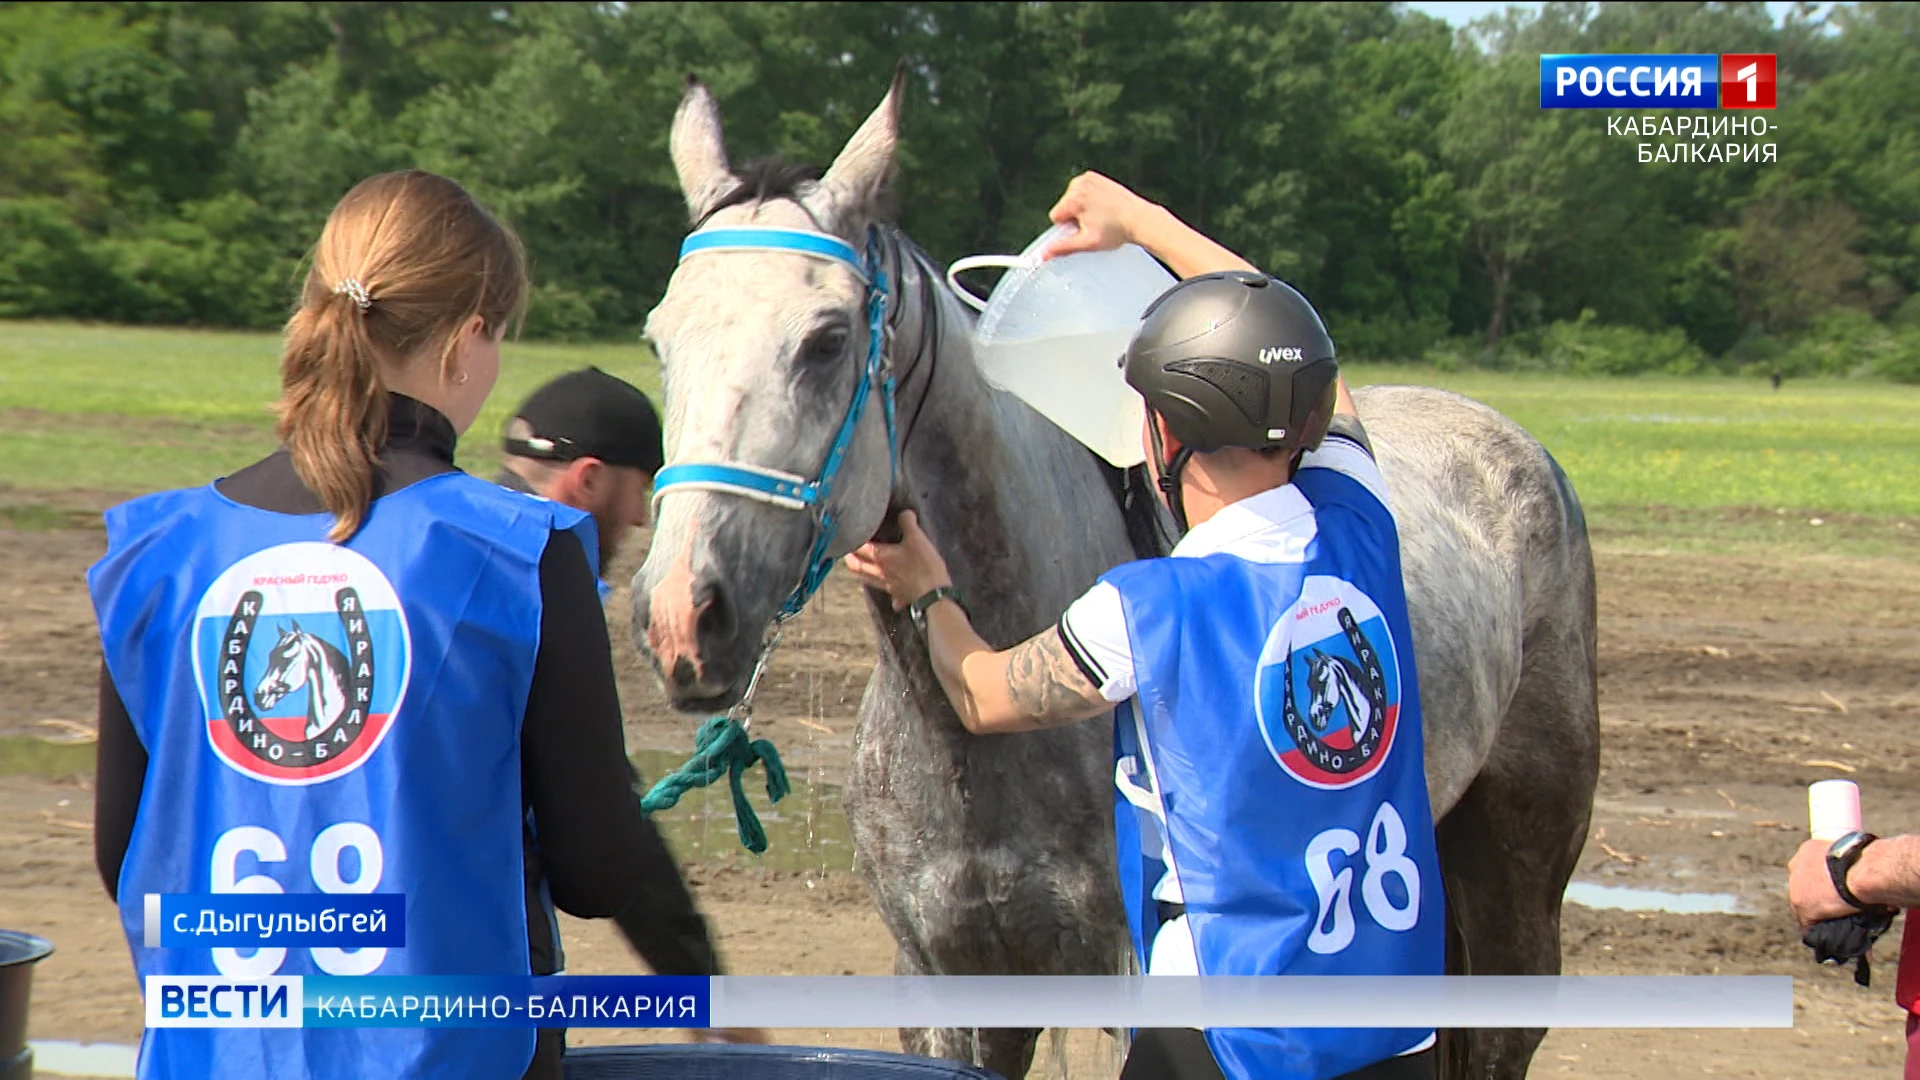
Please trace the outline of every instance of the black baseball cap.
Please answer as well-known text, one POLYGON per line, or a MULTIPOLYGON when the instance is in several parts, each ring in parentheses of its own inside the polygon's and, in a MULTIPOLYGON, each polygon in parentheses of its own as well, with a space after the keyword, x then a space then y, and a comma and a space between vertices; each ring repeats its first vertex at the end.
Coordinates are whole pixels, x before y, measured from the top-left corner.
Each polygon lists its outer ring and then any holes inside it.
POLYGON ((592 366, 557 377, 534 392, 506 424, 502 446, 508 454, 534 459, 565 462, 584 457, 595 457, 611 465, 636 468, 654 474, 665 462, 660 422, 651 400, 637 388, 592 366))

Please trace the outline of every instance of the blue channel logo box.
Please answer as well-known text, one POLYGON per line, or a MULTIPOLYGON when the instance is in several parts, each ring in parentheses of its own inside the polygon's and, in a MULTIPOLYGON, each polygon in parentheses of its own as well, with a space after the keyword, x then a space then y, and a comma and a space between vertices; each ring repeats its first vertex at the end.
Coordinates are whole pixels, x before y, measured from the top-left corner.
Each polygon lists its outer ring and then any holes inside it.
POLYGON ((1544 54, 1540 56, 1540 106, 1544 109, 1629 109, 1652 108, 1713 110, 1720 107, 1718 54, 1544 54))

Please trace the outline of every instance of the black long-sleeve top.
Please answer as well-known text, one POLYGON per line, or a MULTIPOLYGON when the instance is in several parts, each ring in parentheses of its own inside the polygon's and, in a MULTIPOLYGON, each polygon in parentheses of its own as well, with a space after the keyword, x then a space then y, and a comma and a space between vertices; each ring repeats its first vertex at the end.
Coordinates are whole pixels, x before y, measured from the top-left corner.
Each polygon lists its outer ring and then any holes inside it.
MULTIPOLYGON (((538 566, 542 605, 540 639, 521 736, 523 802, 537 825, 538 839, 523 833, 531 971, 537 975, 559 971, 558 936, 537 893, 543 880, 557 908, 581 918, 613 918, 630 944, 657 974, 717 975, 718 965, 705 921, 694 906, 673 857, 655 828, 638 810, 637 776, 624 753, 622 722, 607 631, 593 573, 575 533, 555 531, 538 566)), ((100 673, 95 826, 96 863, 109 895, 115 894, 145 780, 148 757, 104 662, 100 673)), ((432 476, 454 470, 455 431, 443 415, 410 397, 391 395, 388 442, 381 453, 375 499, 432 476)), ((284 448, 218 482, 220 493, 244 505, 284 514, 320 514, 325 506, 300 480, 284 448)), ((560 1077, 558 1033, 544 1033, 527 1077, 560 1077)))

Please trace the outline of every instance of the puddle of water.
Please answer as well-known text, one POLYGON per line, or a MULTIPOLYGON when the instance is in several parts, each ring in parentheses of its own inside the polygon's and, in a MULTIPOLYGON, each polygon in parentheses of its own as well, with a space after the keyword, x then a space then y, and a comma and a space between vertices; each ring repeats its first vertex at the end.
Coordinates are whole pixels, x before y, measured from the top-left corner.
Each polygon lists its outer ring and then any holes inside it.
POLYGON ((33 1070, 36 1075, 84 1077, 131 1078, 136 1075, 137 1047, 114 1044, 86 1044, 68 1041, 36 1040, 29 1043, 34 1056, 33 1070))
MULTIPOLYGON (((738 863, 787 871, 800 870, 845 871, 853 868, 853 854, 843 810, 841 788, 790 775, 792 788, 776 807, 767 804, 763 770, 756 767, 745 776, 745 789, 768 837, 768 850, 761 856, 752 855, 739 842, 729 787, 724 777, 709 787, 687 793, 676 806, 653 817, 679 860, 712 864, 738 863)), ((632 755, 636 766, 648 785, 685 764, 686 754, 664 751, 645 750, 632 755)))
POLYGON ((1722 914, 1747 915, 1752 913, 1743 908, 1737 896, 1724 893, 1671 893, 1655 890, 1600 885, 1588 882, 1574 882, 1566 890, 1565 899, 1589 908, 1631 911, 1653 911, 1678 914, 1722 914))
MULTIPOLYGON (((838 786, 812 782, 810 777, 793 774, 791 792, 775 807, 767 803, 763 771, 756 768, 745 777, 745 788, 768 836, 768 851, 757 857, 740 846, 729 790, 724 779, 710 787, 689 792, 675 807, 654 818, 680 860, 714 864, 737 862, 783 870, 851 871, 853 855, 838 786)), ((24 774, 57 777, 93 771, 96 745, 56 743, 29 736, 0 737, 0 775, 24 774)), ((633 759, 649 785, 685 763, 686 755, 665 751, 640 751, 633 759)))
POLYGON ((56 743, 29 736, 0 737, 0 775, 30 774, 48 776, 60 776, 92 771, 95 763, 95 747, 93 743, 56 743))

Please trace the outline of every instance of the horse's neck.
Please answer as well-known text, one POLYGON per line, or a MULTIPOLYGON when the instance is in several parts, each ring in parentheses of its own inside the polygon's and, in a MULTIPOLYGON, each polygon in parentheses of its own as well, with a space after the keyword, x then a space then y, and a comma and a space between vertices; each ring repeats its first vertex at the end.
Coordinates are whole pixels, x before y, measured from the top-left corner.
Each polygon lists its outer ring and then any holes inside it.
POLYGON ((1352 710, 1356 711, 1368 700, 1356 676, 1344 663, 1336 663, 1334 670, 1336 685, 1344 703, 1352 710))
POLYGON ((326 643, 318 638, 310 638, 304 649, 305 659, 302 669, 309 691, 310 712, 320 715, 332 712, 335 706, 344 702, 345 690, 344 653, 341 663, 335 663, 326 643))

